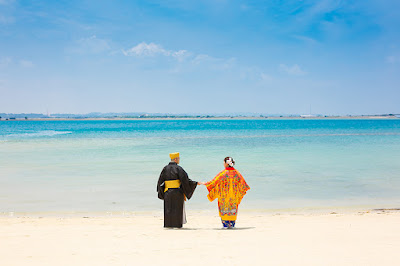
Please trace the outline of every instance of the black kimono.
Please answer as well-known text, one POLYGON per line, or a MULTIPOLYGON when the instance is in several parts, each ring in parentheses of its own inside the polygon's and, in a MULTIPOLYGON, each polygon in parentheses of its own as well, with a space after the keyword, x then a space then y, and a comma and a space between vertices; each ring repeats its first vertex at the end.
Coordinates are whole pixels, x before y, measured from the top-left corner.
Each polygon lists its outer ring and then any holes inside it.
POLYGON ((164 201, 164 227, 174 227, 181 228, 184 218, 185 220, 184 209, 184 194, 188 200, 192 197, 193 193, 197 186, 197 182, 190 180, 187 174, 183 168, 174 162, 170 162, 167 166, 164 167, 160 175, 157 186, 158 198, 163 199, 164 201), (170 188, 164 193, 165 186, 164 182, 169 180, 180 180, 181 184, 179 188, 170 188))

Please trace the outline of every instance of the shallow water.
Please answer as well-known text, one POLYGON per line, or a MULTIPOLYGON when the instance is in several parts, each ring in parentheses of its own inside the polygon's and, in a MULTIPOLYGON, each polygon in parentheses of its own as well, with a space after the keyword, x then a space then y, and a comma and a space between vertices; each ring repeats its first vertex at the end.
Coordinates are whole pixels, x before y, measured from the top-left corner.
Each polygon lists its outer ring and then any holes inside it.
MULTIPOLYGON (((400 207, 400 120, 196 120, 116 121, 0 121, 0 212, 35 212, 39 211, 70 212, 135 211, 160 210, 163 202, 157 199, 156 184, 161 168, 169 162, 168 153, 177 151, 181 152, 181 164, 193 180, 208 181, 222 170, 222 161, 225 156, 232 156, 236 161, 236 167, 243 175, 251 188, 240 207, 244 209, 272 209, 310 207, 346 206, 400 207)), ((199 187, 188 204, 189 209, 215 209, 216 203, 208 203, 205 187, 199 187)))

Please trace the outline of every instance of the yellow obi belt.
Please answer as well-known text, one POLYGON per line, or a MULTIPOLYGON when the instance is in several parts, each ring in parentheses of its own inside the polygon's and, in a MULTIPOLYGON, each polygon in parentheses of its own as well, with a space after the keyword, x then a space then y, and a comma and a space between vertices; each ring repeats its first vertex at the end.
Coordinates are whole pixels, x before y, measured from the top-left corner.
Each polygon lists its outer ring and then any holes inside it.
POLYGON ((165 192, 170 188, 179 188, 181 184, 180 180, 176 179, 178 180, 171 180, 165 181, 165 187, 164 192, 165 192))
MULTIPOLYGON (((178 180, 169 180, 164 182, 165 184, 164 194, 169 188, 179 188, 181 184, 180 180, 176 179, 178 180)), ((186 202, 186 195, 184 195, 184 199, 186 202)))

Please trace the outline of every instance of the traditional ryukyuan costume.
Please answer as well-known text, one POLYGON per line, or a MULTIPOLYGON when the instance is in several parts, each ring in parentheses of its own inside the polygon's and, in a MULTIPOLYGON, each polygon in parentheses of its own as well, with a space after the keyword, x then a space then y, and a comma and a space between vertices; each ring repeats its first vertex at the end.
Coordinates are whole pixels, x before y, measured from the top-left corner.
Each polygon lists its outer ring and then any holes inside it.
POLYGON ((219 213, 224 227, 230 228, 235 226, 235 222, 237 218, 238 207, 243 197, 250 188, 240 173, 233 166, 231 163, 232 167, 227 167, 217 175, 214 179, 210 181, 205 183, 206 186, 209 192, 208 197, 209 200, 212 201, 218 198, 218 205, 219 213))
MULTIPOLYGON (((160 175, 157 186, 158 198, 163 199, 164 201, 164 227, 172 227, 181 228, 186 222, 186 217, 184 205, 184 201, 191 198, 197 186, 197 182, 190 180, 184 169, 175 162, 171 162, 166 166, 164 167, 160 175)), ((172 153, 169 158, 174 159, 179 157, 179 153, 172 153)))

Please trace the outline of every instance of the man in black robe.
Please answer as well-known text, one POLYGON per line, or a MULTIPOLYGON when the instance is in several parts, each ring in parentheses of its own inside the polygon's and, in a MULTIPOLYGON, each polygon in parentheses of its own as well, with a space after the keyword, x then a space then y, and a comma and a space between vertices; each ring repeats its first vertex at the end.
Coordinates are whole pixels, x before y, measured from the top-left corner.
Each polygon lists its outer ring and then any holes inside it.
POLYGON ((184 201, 191 198, 197 186, 197 182, 189 179, 188 175, 182 167, 178 165, 180 161, 179 153, 170 153, 171 162, 168 165, 164 167, 160 175, 157 186, 158 198, 164 200, 164 227, 170 227, 181 228, 183 223, 186 223, 186 216, 184 208, 184 201))

